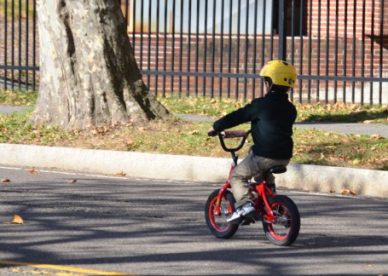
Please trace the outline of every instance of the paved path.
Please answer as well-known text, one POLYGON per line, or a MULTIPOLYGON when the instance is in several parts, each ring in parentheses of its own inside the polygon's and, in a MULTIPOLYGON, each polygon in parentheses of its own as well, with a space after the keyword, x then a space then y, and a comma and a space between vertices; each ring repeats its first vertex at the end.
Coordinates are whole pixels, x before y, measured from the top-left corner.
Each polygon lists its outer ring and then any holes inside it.
POLYGON ((299 128, 308 129, 317 129, 326 131, 333 132, 348 134, 353 134, 372 135, 377 134, 384 137, 388 138, 388 124, 376 124, 354 123, 298 123, 294 125, 299 128))
POLYGON ((26 107, 24 106, 16 106, 4 105, 0 105, 0 113, 4 113, 9 114, 16 112, 22 111, 26 109, 26 107))

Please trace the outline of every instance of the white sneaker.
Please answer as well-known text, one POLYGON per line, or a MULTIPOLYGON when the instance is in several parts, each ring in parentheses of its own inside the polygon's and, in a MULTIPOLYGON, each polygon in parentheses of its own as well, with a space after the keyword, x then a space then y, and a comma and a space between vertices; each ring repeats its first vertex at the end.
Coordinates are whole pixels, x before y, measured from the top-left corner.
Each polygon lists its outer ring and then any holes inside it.
POLYGON ((238 221, 239 219, 252 213, 256 210, 255 209, 252 203, 249 201, 237 209, 227 221, 229 223, 233 223, 238 221))

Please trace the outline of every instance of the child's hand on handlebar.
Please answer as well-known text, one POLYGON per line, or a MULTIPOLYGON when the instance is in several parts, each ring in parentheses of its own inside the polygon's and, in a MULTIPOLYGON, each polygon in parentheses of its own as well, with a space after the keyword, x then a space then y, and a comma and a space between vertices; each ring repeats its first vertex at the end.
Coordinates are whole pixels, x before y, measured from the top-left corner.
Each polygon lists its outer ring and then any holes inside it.
POLYGON ((216 130, 215 131, 213 127, 211 127, 208 131, 208 136, 216 136, 218 133, 216 130))

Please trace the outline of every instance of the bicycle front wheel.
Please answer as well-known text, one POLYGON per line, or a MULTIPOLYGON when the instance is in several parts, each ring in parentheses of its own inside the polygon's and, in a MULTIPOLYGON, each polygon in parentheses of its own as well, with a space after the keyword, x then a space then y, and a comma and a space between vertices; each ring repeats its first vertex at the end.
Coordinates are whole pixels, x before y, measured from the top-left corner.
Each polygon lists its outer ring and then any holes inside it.
POLYGON ((213 235, 218 238, 222 238, 226 239, 232 237, 236 232, 238 228, 239 224, 229 224, 226 220, 232 215, 235 210, 234 206, 235 204, 235 199, 230 191, 226 191, 224 195, 221 199, 220 206, 220 214, 217 214, 216 209, 216 205, 217 199, 219 192, 218 188, 217 190, 213 191, 208 198, 205 208, 205 219, 208 227, 213 235))

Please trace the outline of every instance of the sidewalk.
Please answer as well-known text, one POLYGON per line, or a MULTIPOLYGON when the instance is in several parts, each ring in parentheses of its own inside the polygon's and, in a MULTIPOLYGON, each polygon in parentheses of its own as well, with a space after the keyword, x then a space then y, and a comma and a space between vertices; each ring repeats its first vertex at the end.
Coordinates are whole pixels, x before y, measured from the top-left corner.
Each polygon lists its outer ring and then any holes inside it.
POLYGON ((26 109, 28 107, 24 106, 16 106, 4 105, 0 105, 0 113, 10 114, 16 112, 22 111, 26 109))

